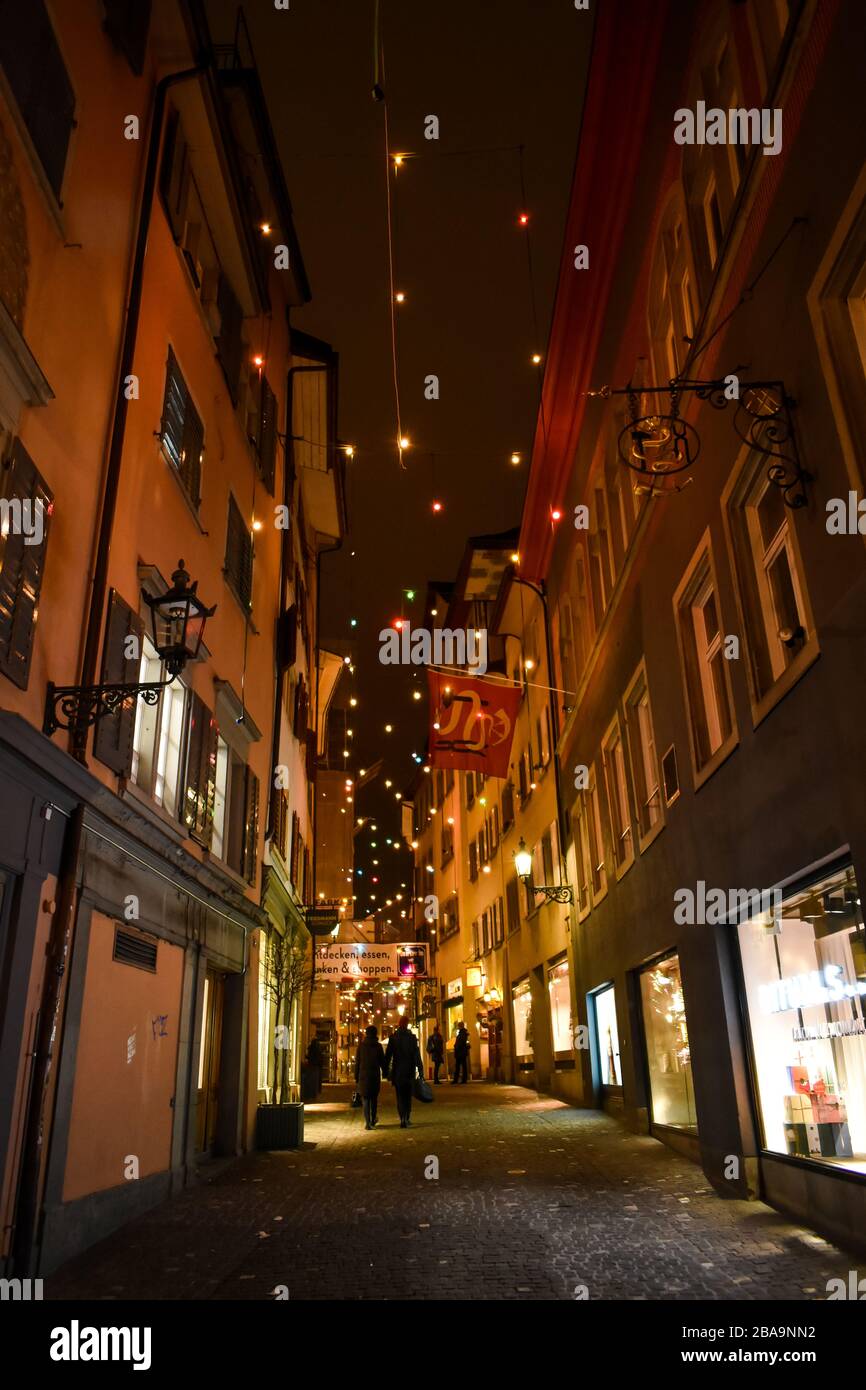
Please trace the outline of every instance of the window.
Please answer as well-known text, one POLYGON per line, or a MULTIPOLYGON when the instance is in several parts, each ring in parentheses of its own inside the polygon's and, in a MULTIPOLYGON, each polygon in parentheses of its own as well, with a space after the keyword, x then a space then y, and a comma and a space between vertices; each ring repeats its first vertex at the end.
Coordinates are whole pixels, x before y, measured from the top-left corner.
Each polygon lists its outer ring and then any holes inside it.
POLYGON ((173 350, 169 348, 160 438, 165 454, 174 468, 194 506, 198 506, 200 499, 201 468, 204 445, 204 428, 177 362, 173 350))
POLYGON ((715 577, 709 545, 704 541, 674 597, 674 602, 690 719, 690 734, 695 771, 712 770, 733 745, 735 735, 732 699, 715 577))
POLYGON ((501 801, 502 829, 503 834, 514 824, 514 789, 513 784, 510 779, 506 783, 503 789, 501 801))
POLYGON ((807 606, 805 584, 798 552, 792 512, 785 504, 782 491, 767 479, 764 466, 746 463, 725 494, 725 519, 733 555, 737 590, 749 659, 750 690, 756 705, 796 662, 799 671, 815 653, 816 645, 807 606))
POLYGON ((228 748, 224 740, 218 736, 217 743, 217 755, 215 777, 214 810, 211 849, 212 854, 220 858, 224 857, 226 822, 226 811, 228 791, 228 776, 230 761, 228 748))
POLYGON ((441 867, 443 867, 450 861, 453 856, 454 850, 454 829, 445 821, 442 825, 441 840, 441 867))
POLYGON ((653 258, 648 303, 649 330, 656 381, 660 383, 680 375, 685 365, 697 318, 690 245, 686 230, 685 207, 681 190, 678 186, 671 195, 661 223, 653 258))
POLYGON ((62 54, 53 29, 44 0, 0 0, 0 61, 24 125, 55 197, 60 200, 70 138, 74 123, 75 97, 62 54))
POLYGON ((590 881, 593 902, 597 902, 607 892, 607 881, 602 824, 602 816, 595 767, 590 769, 589 784, 586 794, 586 814, 590 863, 590 881))
POLYGON ((474 803, 475 795, 474 773, 470 771, 465 774, 466 808, 471 808, 474 803))
POLYGON ((520 926, 520 914, 519 887, 516 875, 511 875, 506 884, 506 897, 508 930, 509 934, 518 930, 520 926))
POLYGON ((457 933, 459 927, 459 901, 455 892, 447 901, 441 913, 440 928, 440 939, 445 939, 457 933))
POLYGON ((643 1021, 650 1085, 653 1123, 697 1133, 697 1121, 687 1020, 679 959, 677 955, 672 955, 643 971, 640 976, 643 1021))
POLYGON ((142 74, 146 50, 152 0, 103 0, 105 15, 104 25, 109 36, 126 57, 133 72, 137 75, 142 74))
POLYGON ((653 831, 662 826, 663 819, 658 762, 645 668, 642 662, 625 695, 624 703, 637 807, 638 832, 641 846, 647 843, 653 831))
POLYGON ((589 912, 591 903, 591 888, 593 867, 589 836, 588 811, 588 792, 583 792, 580 797, 576 807, 575 818, 576 834, 577 900, 578 917, 582 918, 589 912))
POLYGON ((476 842, 473 839, 469 844, 469 874, 472 881, 476 880, 478 876, 478 855, 476 842))
POLYGON ((494 904, 493 946, 496 947, 500 946, 504 940, 505 933, 504 910, 503 898, 499 897, 494 904))
POLYGON ((249 410, 247 424, 247 432, 256 455, 263 484, 272 496, 274 492, 277 432, 277 403, 275 395, 260 368, 250 374, 249 410))
POLYGON ((770 1151, 863 1172, 866 1155, 866 932, 854 870, 849 866, 809 886, 788 892, 774 921, 770 911, 759 913, 738 926, 764 1148, 770 1151))
POLYGON ((189 701, 190 708, 187 734, 186 781, 182 817, 190 836, 204 846, 210 846, 212 838, 216 791, 216 775, 218 755, 218 733, 215 717, 195 692, 190 692, 189 701))
POLYGON ((26 450, 17 438, 0 471, 3 507, 0 511, 0 671, 21 690, 27 687, 46 557, 48 529, 53 508, 53 496, 26 450))
POLYGON ((518 1057, 529 1057, 533 1050, 533 1034, 532 1005, 529 981, 525 981, 513 988, 514 1038, 515 1051, 518 1057))
POLYGON ((608 803, 610 810, 614 855, 618 875, 624 872, 634 860, 634 847, 627 780, 624 744, 618 718, 614 718, 602 744, 602 758, 606 775, 608 803))
MULTIPOLYGON (((157 705, 149 705, 139 698, 136 702, 130 780, 171 816, 179 816, 178 798, 183 747, 186 688, 179 680, 175 680, 161 692, 157 705)), ((158 654, 147 635, 142 638, 142 652, 138 680, 143 683, 165 680, 165 672, 158 654)))
POLYGON ((614 987, 611 985, 592 996, 594 1005, 599 1068, 601 1084, 606 1087, 622 1087, 620 1051, 616 1012, 614 987))
POLYGON ((568 960, 562 960, 547 971, 553 1046, 554 1053, 570 1052, 572 1048, 571 1023, 571 1005, 568 960))
POLYGON ((246 612, 251 608, 252 590, 253 547, 252 534, 234 498, 230 493, 229 500, 227 534, 224 573, 230 588, 246 612))

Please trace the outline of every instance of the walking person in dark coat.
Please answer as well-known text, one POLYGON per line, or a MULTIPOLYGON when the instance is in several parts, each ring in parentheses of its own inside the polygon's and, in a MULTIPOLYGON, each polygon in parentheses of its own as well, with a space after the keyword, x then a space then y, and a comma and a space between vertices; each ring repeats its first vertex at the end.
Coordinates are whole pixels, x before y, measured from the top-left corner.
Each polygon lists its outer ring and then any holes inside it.
POLYGON ((386 1052, 386 1072, 389 1076, 395 1089, 398 1113, 401 1127, 409 1127, 412 1104, 413 1083, 416 1073, 423 1079, 423 1064, 416 1035, 409 1030, 407 1017, 403 1015, 400 1019, 397 1031, 390 1036, 386 1052))
POLYGON ((384 1049, 379 1041, 377 1028, 372 1025, 366 1028, 365 1038, 359 1045, 355 1063, 355 1079, 357 1088, 362 1098, 366 1129, 371 1130, 377 1123, 377 1106, 382 1077, 385 1073, 386 1065, 384 1049))
POLYGON ((468 1080, 468 1063, 470 1048, 470 1040, 465 1024, 461 1023, 455 1039, 454 1053, 455 1069, 452 1085, 460 1082, 464 1085, 468 1080))
POLYGON ((434 1084, 439 1084, 439 1071, 444 1062, 445 1048, 445 1042, 439 1028, 439 1024, 435 1023, 433 1032, 427 1041, 427 1051, 431 1058, 434 1070, 434 1084))

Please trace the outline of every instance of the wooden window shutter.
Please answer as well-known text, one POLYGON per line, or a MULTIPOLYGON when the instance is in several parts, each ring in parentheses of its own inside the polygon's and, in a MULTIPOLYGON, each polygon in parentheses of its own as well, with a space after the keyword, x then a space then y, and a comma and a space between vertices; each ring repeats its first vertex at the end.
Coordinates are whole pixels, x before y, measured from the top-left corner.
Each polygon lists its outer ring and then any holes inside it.
POLYGON ((258 841, 259 779, 248 766, 246 771, 244 824, 243 875, 251 885, 256 881, 258 841))
POLYGON ((216 340, 217 354, 226 378, 233 404, 237 406, 239 395, 239 385, 243 347, 242 336, 243 316, 242 309, 226 276, 221 273, 217 291, 217 306, 220 318, 220 329, 216 340))
POLYGON ((151 0, 104 0, 106 33, 126 57, 133 72, 141 76, 146 51, 151 9, 151 0))
MULTIPOLYGON (((105 683, 134 683, 138 681, 141 667, 141 643, 145 625, 138 613, 130 607, 113 588, 110 592, 100 679, 105 683)), ((123 705, 116 712, 97 721, 93 746, 94 756, 120 776, 128 778, 131 768, 133 743, 138 697, 123 705)))
POLYGON ((215 718, 202 699, 193 690, 190 694, 190 708, 183 818, 192 839, 207 847, 211 844, 215 800, 218 730, 215 718))
POLYGON ((277 637, 277 662, 279 670, 285 670, 295 665, 297 657, 297 605, 293 604, 290 608, 284 611, 278 620, 277 637))
POLYGON ((247 609, 251 607, 252 566, 252 542, 251 535, 234 497, 230 495, 229 502, 225 566, 225 573, 238 598, 247 609))
POLYGON ((296 812, 292 812, 292 821, 291 856, 289 865, 290 873, 290 879, 293 886, 297 887, 298 875, 298 866, 300 842, 300 825, 299 818, 296 812))
POLYGON ((188 146, 184 136, 178 112, 173 109, 167 122, 160 179, 160 189, 175 242, 179 242, 183 236, 191 175, 188 146))
POLYGON ((269 493, 273 494, 274 490, 277 434, 277 400, 266 379, 262 376, 258 448, 262 480, 269 493))
POLYGON ((45 563, 50 518, 53 508, 53 496, 23 445, 16 438, 9 458, 0 470, 0 495, 8 505, 18 500, 21 522, 25 522, 24 503, 30 503, 27 529, 34 533, 41 512, 42 537, 40 544, 28 544, 23 525, 13 526, 14 508, 3 519, 7 533, 0 535, 0 671, 21 689, 27 689, 34 633, 45 563))
POLYGON ((315 778, 317 759, 317 741, 315 731, 308 729, 306 733, 306 773, 308 781, 312 782, 315 778))

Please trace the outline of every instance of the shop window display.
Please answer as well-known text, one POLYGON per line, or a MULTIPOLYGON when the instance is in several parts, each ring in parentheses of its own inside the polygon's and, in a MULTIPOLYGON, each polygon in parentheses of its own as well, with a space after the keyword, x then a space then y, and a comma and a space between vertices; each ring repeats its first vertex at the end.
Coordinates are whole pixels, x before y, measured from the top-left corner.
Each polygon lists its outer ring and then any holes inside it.
POLYGON ((640 976, 644 1024, 654 1123, 697 1133, 697 1122, 687 1021, 679 960, 678 956, 674 955, 656 963, 640 976))
POLYGON ((598 991, 594 997, 599 1066, 602 1086, 622 1087, 622 1080, 614 986, 598 991))
POLYGON ((548 985, 554 1053, 570 1052, 572 1045, 570 1022, 571 1018, 571 1009, 568 961, 562 961, 548 970, 548 985))
POLYGON ((525 984, 514 989, 513 998, 515 1049, 517 1056, 527 1056, 533 1052, 533 1038, 532 1005, 529 985, 527 981, 525 984))
POLYGON ((764 1147, 769 1151, 866 1172, 866 940, 859 894, 853 870, 848 868, 784 899, 776 918, 764 913, 738 926, 764 1147))

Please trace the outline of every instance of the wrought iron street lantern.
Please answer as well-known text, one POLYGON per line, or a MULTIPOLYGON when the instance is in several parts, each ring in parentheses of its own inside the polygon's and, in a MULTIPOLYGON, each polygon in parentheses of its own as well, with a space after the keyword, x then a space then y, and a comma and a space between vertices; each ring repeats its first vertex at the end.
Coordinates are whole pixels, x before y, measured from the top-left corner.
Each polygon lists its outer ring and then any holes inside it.
POLYGON ((142 590, 142 597, 150 610, 153 644, 171 676, 177 676, 189 662, 197 660, 202 642, 206 620, 214 614, 215 606, 208 609, 197 595, 197 581, 190 583, 190 577, 181 558, 178 568, 172 575, 172 587, 163 594, 153 598, 142 590))
POLYGON ((188 663, 197 660, 201 649, 206 621, 216 611, 216 604, 209 609, 197 596, 197 581, 192 582, 181 558, 172 576, 172 585, 164 594, 154 597, 142 591, 142 598, 150 610, 153 645, 167 672, 166 679, 148 682, 104 683, 94 686, 57 687, 54 683, 48 683, 43 730, 49 737, 60 728, 83 730, 139 698, 149 705, 157 705, 163 690, 181 673, 188 663))
POLYGON ((533 892, 543 893, 546 902, 554 902, 562 904, 574 903, 573 888, 567 883, 555 885, 536 884, 532 882, 532 856, 525 843, 522 836, 513 857, 518 878, 533 892))

